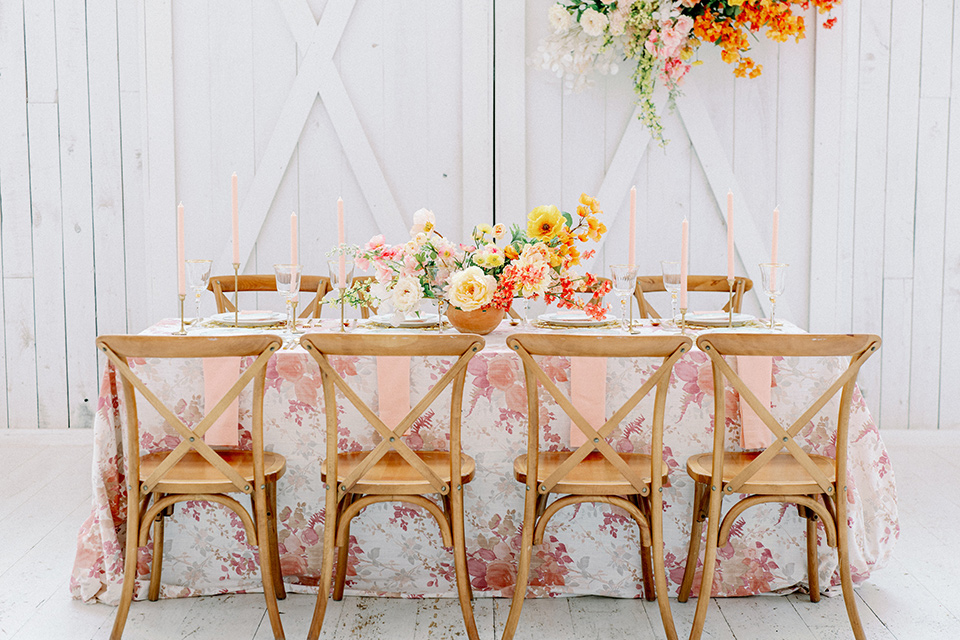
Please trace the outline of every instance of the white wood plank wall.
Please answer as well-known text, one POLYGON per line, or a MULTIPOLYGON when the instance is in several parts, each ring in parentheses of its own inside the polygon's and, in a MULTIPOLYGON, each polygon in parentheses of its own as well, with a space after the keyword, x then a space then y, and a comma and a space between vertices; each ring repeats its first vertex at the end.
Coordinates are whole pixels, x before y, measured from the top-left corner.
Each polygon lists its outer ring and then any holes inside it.
MULTIPOLYGON (((960 44, 952 38, 960 24, 960 8, 951 0, 845 0, 835 30, 813 29, 824 19, 808 13, 808 40, 779 46, 762 39, 753 50, 765 72, 756 80, 738 80, 706 46, 677 110, 663 115, 669 147, 660 150, 634 121, 628 68, 581 94, 566 95, 557 79, 525 63, 547 31, 545 13, 552 0, 487 0, 471 3, 374 0, 95 0, 0 0, 0 336, 0 427, 90 427, 100 379, 92 338, 101 332, 136 331, 175 311, 174 206, 181 200, 187 209, 187 257, 213 257, 216 272, 228 272, 230 173, 239 174, 245 273, 266 272, 287 256, 287 216, 299 212, 302 261, 309 272, 324 272, 337 195, 346 200, 349 242, 360 244, 381 230, 391 239, 419 207, 433 208, 447 234, 461 238, 476 221, 521 222, 531 206, 553 202, 571 210, 581 191, 602 195, 607 224, 614 229, 591 266, 597 272, 625 259, 627 189, 636 183, 639 193, 638 255, 642 272, 657 273, 661 259, 676 259, 680 219, 690 219, 693 272, 722 272, 725 264, 724 226, 717 198, 735 185, 738 211, 738 270, 757 277, 757 263, 768 259, 771 209, 781 208, 781 259, 791 264, 783 313, 813 331, 878 331, 885 339, 882 357, 863 370, 862 389, 882 428, 960 429, 960 342, 952 330, 960 312, 960 138, 960 44)), ((260 296, 249 304, 276 306, 275 296, 260 296)), ((747 303, 753 313, 765 309, 756 296, 747 303)))

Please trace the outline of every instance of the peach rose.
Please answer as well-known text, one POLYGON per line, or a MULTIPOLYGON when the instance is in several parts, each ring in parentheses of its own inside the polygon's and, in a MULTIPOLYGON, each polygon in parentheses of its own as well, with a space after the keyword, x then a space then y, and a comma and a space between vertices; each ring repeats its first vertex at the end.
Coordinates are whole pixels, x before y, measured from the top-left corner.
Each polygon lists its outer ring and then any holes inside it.
POLYGON ((288 381, 295 382, 301 378, 305 371, 305 366, 304 359, 300 357, 285 357, 281 356, 276 358, 276 370, 279 375, 288 381))

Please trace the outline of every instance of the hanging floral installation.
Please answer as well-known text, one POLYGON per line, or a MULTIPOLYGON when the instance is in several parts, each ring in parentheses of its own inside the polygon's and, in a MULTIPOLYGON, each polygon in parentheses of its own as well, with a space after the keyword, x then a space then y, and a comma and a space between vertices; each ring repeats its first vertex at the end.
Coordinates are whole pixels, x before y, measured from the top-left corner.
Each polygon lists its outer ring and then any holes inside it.
MULTIPOLYGON (((756 78, 763 68, 749 56, 751 38, 755 40, 762 31, 769 40, 785 42, 792 36, 796 42, 805 37, 805 20, 799 13, 813 6, 821 13, 830 13, 841 0, 576 0, 556 2, 547 12, 552 33, 541 41, 532 63, 563 78, 566 89, 579 92, 591 84, 593 74, 616 74, 620 60, 634 64, 633 77, 641 118, 656 139, 664 143, 659 113, 652 97, 658 80, 667 89, 671 103, 680 92, 684 78, 693 66, 701 63, 696 58, 697 49, 707 41, 720 47, 722 60, 733 66, 735 76, 756 78)), ((827 29, 835 24, 837 17, 831 17, 823 23, 827 29)))

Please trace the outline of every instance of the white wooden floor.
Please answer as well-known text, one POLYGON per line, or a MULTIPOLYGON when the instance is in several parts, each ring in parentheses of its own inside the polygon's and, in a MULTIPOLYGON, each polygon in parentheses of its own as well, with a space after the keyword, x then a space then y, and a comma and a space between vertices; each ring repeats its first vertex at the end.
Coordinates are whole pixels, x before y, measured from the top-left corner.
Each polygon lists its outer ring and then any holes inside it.
MULTIPOLYGON (((0 640, 107 639, 116 609, 103 605, 86 605, 71 599, 67 587, 78 527, 90 511, 91 433, 83 431, 0 431, 0 640)), ((960 432, 884 431, 897 478, 902 530, 894 561, 858 590, 858 604, 869 638, 876 640, 954 640, 960 637, 960 556, 953 542, 960 531, 960 471, 954 463, 960 456, 960 432)), ((824 598, 817 605, 800 596, 721 599, 712 602, 704 638, 747 640, 820 640, 852 637, 841 598, 824 598)), ((261 594, 133 603, 124 638, 263 639, 272 638, 261 594)), ((656 604, 633 600, 574 598, 526 601, 517 638, 560 638, 649 639, 664 637, 656 604)), ((349 598, 330 603, 323 638, 383 638, 416 639, 465 638, 457 601, 349 598)), ((304 638, 313 606, 313 597, 292 595, 280 604, 287 638, 304 638)), ((483 639, 499 639, 510 602, 480 598, 475 603, 477 623, 483 639)), ((670 601, 681 637, 689 631, 695 600, 683 605, 670 601)))

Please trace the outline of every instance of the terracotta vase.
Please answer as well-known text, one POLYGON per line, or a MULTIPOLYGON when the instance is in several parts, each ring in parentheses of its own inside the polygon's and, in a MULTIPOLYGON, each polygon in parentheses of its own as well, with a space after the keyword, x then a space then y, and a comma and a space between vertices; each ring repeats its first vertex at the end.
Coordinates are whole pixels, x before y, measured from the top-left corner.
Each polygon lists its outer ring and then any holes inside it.
POLYGON ((452 306, 448 306, 446 314, 451 323, 459 332, 483 335, 488 334, 498 327, 505 314, 504 309, 490 308, 484 308, 467 312, 452 306))

